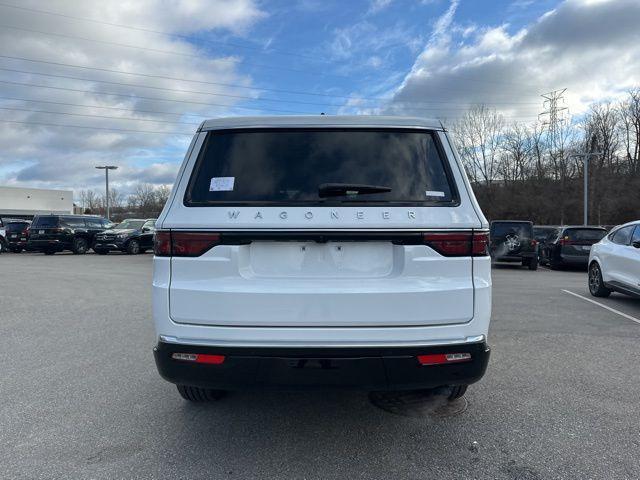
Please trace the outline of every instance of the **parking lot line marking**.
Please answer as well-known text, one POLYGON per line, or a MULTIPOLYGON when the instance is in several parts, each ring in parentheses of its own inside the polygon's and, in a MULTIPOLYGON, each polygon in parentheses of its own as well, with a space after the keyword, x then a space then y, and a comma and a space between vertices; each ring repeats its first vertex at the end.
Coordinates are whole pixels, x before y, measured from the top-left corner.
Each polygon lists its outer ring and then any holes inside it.
POLYGON ((603 308, 619 315, 630 320, 640 324, 640 320, 632 316, 610 307, 591 299, 576 293, 563 289, 562 291, 569 294, 582 299, 586 301, 599 306, 603 308))

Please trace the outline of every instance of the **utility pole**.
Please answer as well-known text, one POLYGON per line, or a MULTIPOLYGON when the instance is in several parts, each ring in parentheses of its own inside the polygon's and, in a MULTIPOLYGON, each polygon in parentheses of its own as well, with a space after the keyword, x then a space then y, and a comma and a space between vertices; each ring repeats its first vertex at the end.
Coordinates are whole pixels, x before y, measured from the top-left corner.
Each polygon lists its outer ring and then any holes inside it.
POLYGON ((114 170, 118 168, 118 166, 108 165, 104 166, 97 166, 94 168, 105 170, 106 195, 106 218, 110 220, 109 197, 109 170, 114 170))
POLYGON ((583 153, 572 154, 570 157, 582 157, 584 162, 583 171, 583 179, 584 183, 583 190, 583 225, 586 226, 588 225, 588 164, 589 158, 602 155, 602 152, 592 152, 588 153, 587 152, 583 153))

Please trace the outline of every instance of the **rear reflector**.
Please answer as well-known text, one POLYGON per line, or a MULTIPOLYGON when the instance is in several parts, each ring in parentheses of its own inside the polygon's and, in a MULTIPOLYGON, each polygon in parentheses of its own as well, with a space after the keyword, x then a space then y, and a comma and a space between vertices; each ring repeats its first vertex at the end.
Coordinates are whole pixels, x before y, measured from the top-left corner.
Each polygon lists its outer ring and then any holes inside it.
POLYGON ((424 243, 443 256, 484 256, 488 255, 488 251, 487 246, 489 237, 487 232, 428 232, 423 234, 424 243))
POLYGON ((211 232, 196 232, 174 231, 156 231, 154 238, 154 252, 156 256, 192 257, 196 257, 201 255, 216 245, 220 243, 220 234, 211 232))
POLYGON ((186 361, 203 364, 216 364, 216 365, 224 363, 225 359, 224 355, 197 354, 192 353, 172 353, 172 359, 177 360, 186 361))
POLYGON ((437 354, 421 355, 417 356, 418 361, 420 364, 425 366, 463 362, 471 360, 471 353, 450 353, 448 354, 437 354))

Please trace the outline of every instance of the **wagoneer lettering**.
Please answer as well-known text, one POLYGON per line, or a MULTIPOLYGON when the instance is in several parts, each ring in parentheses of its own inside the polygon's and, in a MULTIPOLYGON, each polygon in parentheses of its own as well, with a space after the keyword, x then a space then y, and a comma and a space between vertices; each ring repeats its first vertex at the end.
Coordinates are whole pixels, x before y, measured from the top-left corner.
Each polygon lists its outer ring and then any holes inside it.
POLYGON ((487 225, 446 132, 438 122, 414 118, 369 116, 227 118, 205 121, 197 133, 193 149, 185 159, 169 199, 156 225, 152 310, 158 339, 154 354, 160 374, 175 385, 186 400, 217 399, 224 390, 251 388, 310 388, 415 389, 451 386, 451 399, 463 395, 467 386, 483 377, 490 353, 486 343, 491 311, 491 283, 487 225), (211 188, 211 179, 233 178, 233 188, 211 188))

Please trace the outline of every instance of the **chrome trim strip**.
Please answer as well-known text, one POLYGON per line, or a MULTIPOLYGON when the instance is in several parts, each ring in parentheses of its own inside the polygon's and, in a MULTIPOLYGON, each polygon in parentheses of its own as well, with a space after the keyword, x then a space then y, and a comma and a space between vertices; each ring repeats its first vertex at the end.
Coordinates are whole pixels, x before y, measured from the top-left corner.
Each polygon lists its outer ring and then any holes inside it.
POLYGON ((159 335, 159 339, 163 342, 176 344, 218 347, 253 347, 276 348, 286 347, 297 348, 328 348, 381 347, 385 348, 400 347, 421 347, 442 346, 459 344, 478 343, 486 340, 484 335, 471 336, 465 338, 427 341, 395 342, 358 342, 340 343, 320 342, 316 343, 312 342, 264 342, 260 341, 250 342, 225 341, 187 338, 159 335))

